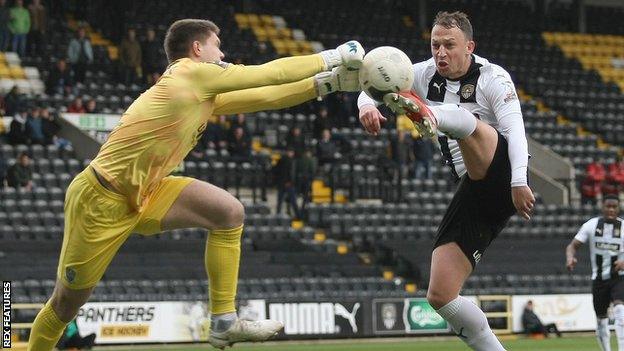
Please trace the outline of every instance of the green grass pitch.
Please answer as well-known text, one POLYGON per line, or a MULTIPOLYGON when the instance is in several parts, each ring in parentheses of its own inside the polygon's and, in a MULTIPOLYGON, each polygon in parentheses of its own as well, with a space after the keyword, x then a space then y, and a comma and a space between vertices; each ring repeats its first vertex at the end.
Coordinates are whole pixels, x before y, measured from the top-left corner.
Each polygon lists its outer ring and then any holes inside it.
MULTIPOLYGON (((451 351, 459 350, 464 351, 469 350, 464 344, 456 340, 424 340, 420 341, 414 337, 403 341, 394 341, 390 342, 381 340, 349 341, 326 342, 318 343, 303 341, 301 343, 291 342, 263 344, 249 344, 237 345, 233 348, 227 350, 238 351, 355 351, 451 351)), ((565 336, 559 339, 553 338, 542 340, 523 339, 503 341, 504 346, 510 351, 584 351, 599 350, 597 342, 593 336, 565 336)), ((131 348, 115 348, 116 351, 159 350, 174 351, 198 351, 217 350, 207 345, 193 345, 181 346, 146 346, 131 348)), ((612 338, 612 349, 617 350, 614 338, 612 338)), ((96 348, 95 350, 101 349, 105 348, 96 348)))

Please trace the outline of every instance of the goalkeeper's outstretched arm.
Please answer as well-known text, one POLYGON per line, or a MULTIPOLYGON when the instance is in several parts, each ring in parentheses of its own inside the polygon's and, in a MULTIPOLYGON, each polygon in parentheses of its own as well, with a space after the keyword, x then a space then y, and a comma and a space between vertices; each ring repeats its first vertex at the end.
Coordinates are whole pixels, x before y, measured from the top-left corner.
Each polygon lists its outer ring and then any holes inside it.
POLYGON ((311 77, 318 73, 328 70, 340 65, 344 65, 351 68, 360 68, 364 54, 364 50, 358 42, 352 41, 341 45, 336 49, 324 51, 318 54, 277 59, 266 64, 250 66, 238 65, 222 65, 211 63, 199 63, 191 74, 200 89, 201 98, 208 99, 222 93, 271 85, 277 85, 295 82, 311 77))
POLYGON ((312 78, 308 78, 297 82, 279 85, 268 86, 234 91, 217 95, 214 102, 215 109, 213 114, 233 114, 286 108, 297 105, 314 98, 338 91, 359 91, 360 87, 357 70, 348 70, 345 66, 335 68, 330 72, 319 73, 312 78))

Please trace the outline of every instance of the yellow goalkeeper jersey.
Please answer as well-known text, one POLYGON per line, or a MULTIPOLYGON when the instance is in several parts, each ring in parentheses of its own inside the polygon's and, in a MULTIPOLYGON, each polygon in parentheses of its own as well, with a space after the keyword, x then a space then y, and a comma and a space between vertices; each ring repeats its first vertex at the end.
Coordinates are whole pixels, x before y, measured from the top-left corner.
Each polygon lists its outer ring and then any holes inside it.
POLYGON ((90 165, 120 193, 126 196, 133 207, 140 211, 142 205, 161 180, 180 164, 197 142, 211 115, 242 113, 262 110, 283 108, 299 104, 315 97, 316 93, 312 76, 325 68, 323 60, 318 54, 280 59, 262 65, 252 66, 200 63, 185 57, 170 64, 159 81, 137 98, 124 114, 90 165))

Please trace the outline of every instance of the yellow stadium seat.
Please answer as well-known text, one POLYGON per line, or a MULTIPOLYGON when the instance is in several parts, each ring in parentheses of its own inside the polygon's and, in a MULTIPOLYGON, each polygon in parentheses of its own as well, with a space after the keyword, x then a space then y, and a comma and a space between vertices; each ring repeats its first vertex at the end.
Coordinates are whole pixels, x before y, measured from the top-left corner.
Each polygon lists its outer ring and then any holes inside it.
POLYGON ((11 78, 10 70, 9 70, 7 66, 3 65, 0 65, 0 77, 3 78, 11 78))
POLYGON ((260 18, 261 22, 266 26, 274 26, 273 17, 269 15, 261 15, 260 18))
POLYGON ((25 75, 23 68, 20 66, 10 66, 9 69, 11 77, 15 79, 24 79, 26 78, 25 75))
POLYGON ((255 14, 249 14, 248 17, 248 19, 250 26, 260 26, 261 24, 261 22, 259 16, 255 14))
POLYGON ((235 19, 239 28, 244 29, 250 28, 249 27, 249 20, 247 14, 238 13, 236 14, 235 15, 235 19))
POLYGON ((265 29, 267 36, 269 39, 278 38, 280 37, 277 29, 276 28, 267 26, 265 29))
POLYGON ((278 30, 279 34, 281 38, 288 39, 292 38, 292 33, 291 29, 287 28, 281 28, 279 29, 278 30))

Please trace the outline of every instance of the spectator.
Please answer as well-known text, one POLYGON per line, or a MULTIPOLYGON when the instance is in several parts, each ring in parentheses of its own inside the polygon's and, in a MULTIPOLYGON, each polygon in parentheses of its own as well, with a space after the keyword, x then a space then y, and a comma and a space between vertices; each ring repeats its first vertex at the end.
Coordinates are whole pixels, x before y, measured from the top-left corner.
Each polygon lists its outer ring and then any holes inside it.
POLYGON ((206 130, 205 134, 205 139, 207 148, 215 149, 215 150, 219 151, 227 148, 228 139, 226 130, 227 124, 227 119, 225 115, 220 115, 217 123, 209 123, 206 130))
POLYGON ((242 127, 237 127, 234 131, 234 137, 230 142, 228 146, 228 150, 231 156, 241 159, 246 159, 250 157, 251 151, 251 145, 249 140, 247 136, 246 136, 242 127))
POLYGON ((324 129, 322 133, 321 139, 317 142, 317 157, 319 166, 325 168, 336 160, 339 156, 337 151, 337 147, 333 140, 331 140, 331 133, 328 129, 324 129))
POLYGON ((601 195, 601 188, 600 183, 597 183, 592 180, 588 178, 585 178, 582 183, 581 186, 582 203, 595 205, 598 199, 598 196, 601 195))
POLYGON ((10 14, 10 10, 5 0, 0 0, 0 52, 5 52, 8 48, 10 40, 10 32, 9 25, 11 17, 10 14))
POLYGON ((68 95, 72 92, 74 84, 74 80, 73 73, 67 65, 65 59, 59 59, 55 68, 50 72, 46 85, 47 94, 51 95, 56 94, 68 95))
POLYGON ((32 179, 32 172, 31 159, 25 151, 19 154, 17 161, 10 167, 7 172, 7 182, 9 186, 17 188, 21 188, 24 190, 31 191, 33 186, 32 179))
POLYGON ((295 157, 298 158, 302 156, 305 149, 305 139, 301 132, 301 128, 297 126, 293 126, 290 130, 289 134, 287 136, 285 141, 287 149, 292 148, 295 152, 295 157))
POLYGON ((12 49, 22 57, 26 55, 27 35, 30 29, 31 21, 29 12, 23 5, 23 0, 15 0, 15 6, 10 9, 10 17, 9 28, 13 37, 12 44, 12 49))
POLYGON ((24 103, 23 99, 22 94, 20 94, 18 86, 14 86, 4 98, 5 112, 7 116, 12 116, 16 114, 18 110, 24 103))
POLYGON ((123 82, 128 85, 136 83, 139 76, 142 64, 142 55, 140 43, 136 39, 136 34, 135 30, 131 28, 132 29, 128 29, 126 37, 122 40, 119 51, 119 58, 121 66, 121 70, 123 75, 123 82))
POLYGON ((31 25, 28 42, 29 49, 29 53, 32 57, 43 53, 43 47, 47 25, 47 13, 46 8, 42 5, 40 0, 34 0, 28 7, 31 20, 31 25))
POLYGON ((87 112, 81 97, 76 97, 73 102, 68 108, 67 112, 72 113, 85 113, 87 112))
POLYGON ((321 107, 319 110, 317 117, 314 121, 313 130, 313 134, 315 139, 319 140, 322 136, 323 130, 327 129, 331 131, 334 126, 333 123, 329 117, 327 108, 321 107))
POLYGON ((250 140, 251 138, 251 134, 246 121, 246 116, 242 113, 238 113, 233 122, 230 124, 229 135, 230 133, 229 138, 233 138, 234 134, 234 132, 238 127, 242 128, 246 137, 250 140))
POLYGON ((278 189, 277 208, 277 214, 281 213, 282 204, 285 199, 288 205, 287 208, 288 213, 291 214, 291 209, 293 210, 296 218, 301 218, 300 215, 296 200, 296 191, 294 182, 295 178, 294 150, 289 148, 283 156, 280 159, 273 169, 276 183, 278 189))
POLYGON ((21 112, 17 112, 13 115, 13 119, 10 125, 10 130, 8 135, 9 143, 13 145, 24 144, 30 144, 29 134, 26 125, 26 119, 23 117, 21 112))
POLYGON ((99 113, 99 110, 97 106, 96 100, 92 98, 88 101, 85 108, 87 114, 88 113, 99 113))
POLYGON ((398 168, 402 179, 406 179, 408 171, 408 167, 413 157, 412 151, 411 138, 407 138, 407 133, 405 132, 398 131, 396 137, 391 139, 391 158, 393 162, 398 168))
POLYGON ((51 113, 50 115, 48 108, 43 108, 41 111, 42 128, 44 136, 44 141, 46 145, 54 144, 58 133, 60 129, 60 126, 51 113))
POLYGON ((300 213, 304 213, 307 205, 311 200, 311 185, 316 173, 316 161, 314 158, 310 149, 306 149, 302 156, 295 159, 295 187, 297 191, 302 197, 302 203, 300 209, 300 213))
POLYGON ((586 169, 587 177, 591 180, 597 183, 599 183, 603 182, 606 178, 606 171, 602 162, 602 160, 598 161, 595 161, 589 164, 588 165, 586 169))
POLYGON ((6 186, 6 177, 7 167, 6 162, 2 155, 2 153, 0 153, 0 190, 6 186))
POLYGON ((415 162, 415 177, 419 179, 432 179, 432 171, 431 167, 434 153, 435 151, 435 147, 432 140, 427 138, 419 137, 413 141, 413 151, 415 162))
POLYGON ((75 77, 76 81, 83 83, 84 81, 86 71, 93 62, 94 58, 92 47, 90 40, 86 34, 86 30, 84 27, 80 27, 77 32, 77 36, 71 39, 67 51, 67 55, 69 62, 74 67, 75 77))
POLYGON ((42 125, 44 137, 44 141, 46 145, 54 144, 60 149, 66 150, 71 149, 72 145, 70 141, 66 139, 59 137, 58 134, 61 128, 60 124, 56 120, 55 116, 48 111, 50 110, 46 107, 41 109, 41 115, 42 125))
POLYGON ((162 52, 161 54, 162 43, 156 40, 154 29, 149 28, 146 33, 146 39, 142 44, 141 53, 142 51, 143 71, 148 85, 154 84, 159 78, 161 73, 163 57, 162 52))
POLYGON ((525 333, 530 334, 540 333, 547 337, 549 333, 556 333, 558 337, 561 337, 561 334, 554 323, 546 324, 545 326, 533 310, 533 303, 530 299, 526 305, 523 312, 522 317, 522 323, 525 333))
POLYGON ((34 107, 31 112, 26 121, 26 130, 29 132, 31 143, 43 145, 45 141, 45 137, 44 135, 42 121, 40 113, 41 113, 41 109, 38 107, 34 107))

